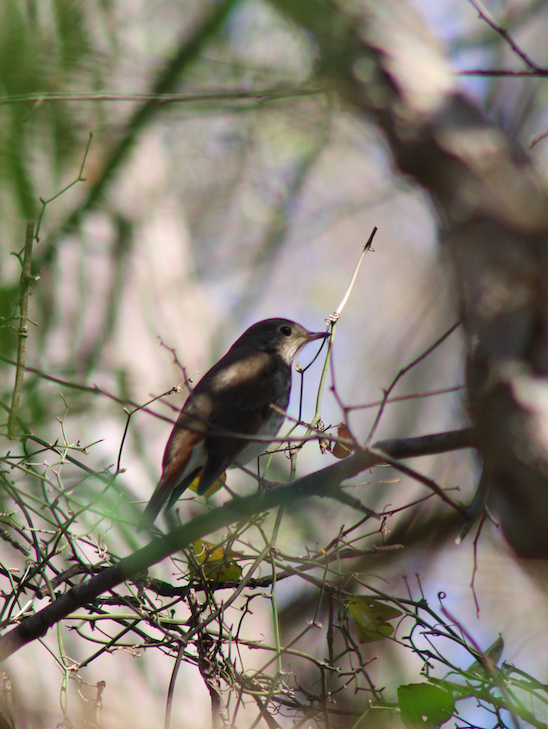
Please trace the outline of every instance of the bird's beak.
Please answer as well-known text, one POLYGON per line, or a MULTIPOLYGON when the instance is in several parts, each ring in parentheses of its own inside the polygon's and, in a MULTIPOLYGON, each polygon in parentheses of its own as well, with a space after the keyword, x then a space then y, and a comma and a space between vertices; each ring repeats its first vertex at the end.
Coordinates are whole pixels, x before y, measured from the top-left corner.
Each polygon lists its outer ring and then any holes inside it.
POLYGON ((320 339, 325 339, 331 336, 330 332, 308 332, 308 334, 306 340, 308 342, 320 339))

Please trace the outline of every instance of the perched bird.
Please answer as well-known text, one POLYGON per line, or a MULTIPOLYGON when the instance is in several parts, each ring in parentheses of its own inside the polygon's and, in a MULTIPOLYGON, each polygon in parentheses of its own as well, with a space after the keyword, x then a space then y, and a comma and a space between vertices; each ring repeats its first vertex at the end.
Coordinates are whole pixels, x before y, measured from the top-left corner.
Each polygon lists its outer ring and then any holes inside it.
POLYGON ((278 318, 260 321, 249 328, 233 345, 224 357, 209 370, 193 389, 182 409, 168 441, 164 455, 162 476, 143 514, 141 526, 151 525, 164 505, 171 508, 194 479, 201 473, 201 479, 196 493, 204 494, 228 468, 246 464, 261 454, 279 431, 284 419, 271 405, 285 411, 289 401, 291 385, 291 366, 299 350, 308 342, 328 337, 326 333, 312 333, 293 321, 278 318))

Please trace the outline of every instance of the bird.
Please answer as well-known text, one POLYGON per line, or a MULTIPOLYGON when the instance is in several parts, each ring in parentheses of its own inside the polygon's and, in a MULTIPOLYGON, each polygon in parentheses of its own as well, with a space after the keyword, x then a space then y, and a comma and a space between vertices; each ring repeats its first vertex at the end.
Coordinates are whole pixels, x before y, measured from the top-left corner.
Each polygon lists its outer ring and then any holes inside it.
POLYGON ((217 363, 204 375, 191 392, 180 413, 167 443, 162 464, 162 475, 142 515, 140 529, 152 525, 166 503, 166 511, 172 508, 187 487, 201 474, 197 495, 205 494, 228 468, 245 465, 261 454, 277 434, 285 418, 281 412, 287 409, 291 387, 291 367, 298 352, 309 342, 330 337, 329 333, 309 331, 294 321, 281 318, 261 320, 248 328, 217 363))

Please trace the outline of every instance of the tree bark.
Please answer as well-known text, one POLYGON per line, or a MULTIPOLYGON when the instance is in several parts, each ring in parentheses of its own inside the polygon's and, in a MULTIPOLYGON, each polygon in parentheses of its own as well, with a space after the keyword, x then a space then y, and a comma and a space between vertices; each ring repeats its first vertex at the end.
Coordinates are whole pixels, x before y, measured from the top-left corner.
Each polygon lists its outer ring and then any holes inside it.
POLYGON ((321 2, 317 0, 276 0, 275 4, 314 35, 318 43, 321 69, 342 100, 357 113, 372 117, 384 133, 400 171, 411 176, 429 192, 438 216, 441 243, 452 272, 458 308, 463 316, 468 348, 467 365, 468 403, 484 465, 484 478, 490 485, 490 505, 499 517, 506 537, 519 556, 548 557, 548 251, 548 195, 527 154, 501 129, 484 118, 475 103, 465 96, 440 49, 411 6, 404 0, 365 0, 361 2, 321 2))

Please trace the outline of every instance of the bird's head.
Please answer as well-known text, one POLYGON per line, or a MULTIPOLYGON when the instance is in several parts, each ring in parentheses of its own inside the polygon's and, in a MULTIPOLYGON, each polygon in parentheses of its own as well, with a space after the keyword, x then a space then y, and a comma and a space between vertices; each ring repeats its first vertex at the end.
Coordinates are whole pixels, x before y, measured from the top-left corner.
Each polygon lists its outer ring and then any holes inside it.
POLYGON ((238 347, 246 346, 252 349, 278 354, 288 365, 292 364, 297 354, 304 345, 311 341, 328 337, 330 333, 322 332, 311 332, 296 322, 280 318, 262 320, 251 326, 237 341, 233 346, 238 347))

